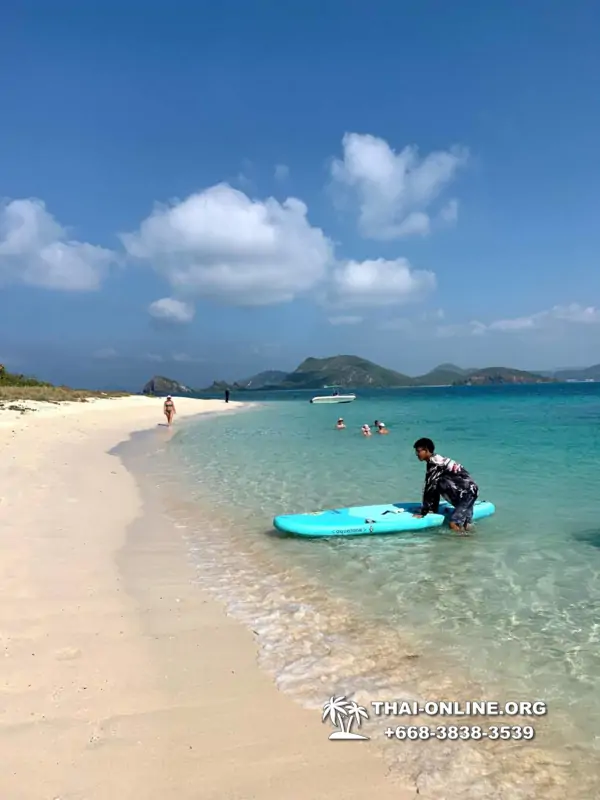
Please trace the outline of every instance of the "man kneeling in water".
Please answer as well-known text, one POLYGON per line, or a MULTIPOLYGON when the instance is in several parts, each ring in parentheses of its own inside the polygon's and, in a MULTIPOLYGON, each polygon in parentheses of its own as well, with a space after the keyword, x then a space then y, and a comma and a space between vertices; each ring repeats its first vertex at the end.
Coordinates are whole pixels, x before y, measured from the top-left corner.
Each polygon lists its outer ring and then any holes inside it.
POLYGON ((435 447, 433 441, 427 438, 421 438, 413 444, 418 460, 427 462, 422 505, 421 512, 412 516, 423 517, 430 513, 438 513, 440 496, 444 497, 454 508, 449 525, 452 530, 463 534, 468 530, 473 518, 473 508, 478 495, 478 486, 464 467, 459 463, 435 453, 435 447))

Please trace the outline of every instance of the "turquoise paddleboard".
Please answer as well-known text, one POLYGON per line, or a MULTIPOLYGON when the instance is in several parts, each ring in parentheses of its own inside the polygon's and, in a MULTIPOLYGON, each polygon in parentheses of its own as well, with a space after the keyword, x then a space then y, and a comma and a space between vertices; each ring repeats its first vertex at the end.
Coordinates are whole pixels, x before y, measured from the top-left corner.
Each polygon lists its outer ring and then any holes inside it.
MULTIPOLYGON (((280 531, 297 535, 311 537, 386 534, 425 530, 442 526, 454 509, 451 505, 441 501, 438 514, 428 514, 423 519, 411 516, 421 508, 420 503, 401 503, 343 508, 301 514, 279 515, 273 519, 273 526, 280 531)), ((473 512, 473 520, 476 521, 494 514, 496 508, 490 501, 476 500, 473 512)))

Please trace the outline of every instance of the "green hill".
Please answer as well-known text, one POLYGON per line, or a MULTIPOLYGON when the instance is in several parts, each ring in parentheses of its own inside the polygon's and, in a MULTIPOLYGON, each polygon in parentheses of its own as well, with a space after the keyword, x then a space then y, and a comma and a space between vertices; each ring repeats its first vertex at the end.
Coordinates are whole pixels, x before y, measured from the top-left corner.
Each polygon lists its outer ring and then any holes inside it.
POLYGON ((430 372, 440 371, 441 372, 448 372, 457 374, 461 375, 465 375, 476 370, 474 368, 470 369, 465 369, 451 363, 444 363, 439 365, 430 372))
POLYGON ((571 368, 558 370, 552 374, 557 380, 566 381, 600 381, 600 363, 586 368, 571 368))
POLYGON ((325 385, 346 388, 387 388, 409 386, 413 384, 413 379, 403 374, 385 368, 370 361, 356 356, 341 355, 320 359, 311 357, 302 362, 297 369, 287 375, 279 384, 277 388, 286 389, 322 389, 325 385))
POLYGON ((236 383, 239 388, 250 390, 256 390, 263 389, 266 387, 280 384, 286 377, 288 373, 278 370, 268 370, 257 374, 249 378, 238 381, 236 383))
POLYGON ((464 369, 448 363, 439 365, 427 373, 413 377, 384 367, 361 357, 349 355, 340 355, 324 358, 307 357, 294 371, 287 373, 275 370, 262 372, 255 376, 229 384, 222 381, 215 381, 212 386, 202 391, 216 393, 228 388, 233 391, 280 390, 322 390, 328 387, 336 386, 345 389, 421 387, 432 386, 475 385, 552 382, 553 378, 542 374, 504 367, 492 367, 481 369, 464 369))
POLYGON ((509 368, 501 367, 490 367, 482 369, 476 370, 456 381, 454 385, 469 385, 514 384, 523 384, 546 383, 554 382, 554 379, 537 373, 509 368))
POLYGON ((142 390, 142 394, 162 396, 170 394, 178 396, 188 394, 193 390, 175 380, 162 376, 153 376, 145 385, 142 390))
POLYGON ((421 386, 442 386, 453 385, 456 381, 460 380, 469 375, 471 371, 462 369, 451 364, 443 364, 436 367, 426 374, 413 378, 414 385, 421 386))

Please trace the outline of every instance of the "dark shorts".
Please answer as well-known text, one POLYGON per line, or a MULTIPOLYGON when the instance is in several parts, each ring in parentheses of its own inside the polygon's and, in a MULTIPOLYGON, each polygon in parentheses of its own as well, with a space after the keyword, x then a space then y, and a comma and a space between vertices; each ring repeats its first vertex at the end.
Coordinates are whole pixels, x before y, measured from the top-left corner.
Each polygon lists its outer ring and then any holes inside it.
POLYGON ((450 522, 454 523, 459 526, 463 527, 473 521, 473 511, 474 505, 477 499, 477 495, 469 494, 455 505, 454 510, 450 518, 450 522))

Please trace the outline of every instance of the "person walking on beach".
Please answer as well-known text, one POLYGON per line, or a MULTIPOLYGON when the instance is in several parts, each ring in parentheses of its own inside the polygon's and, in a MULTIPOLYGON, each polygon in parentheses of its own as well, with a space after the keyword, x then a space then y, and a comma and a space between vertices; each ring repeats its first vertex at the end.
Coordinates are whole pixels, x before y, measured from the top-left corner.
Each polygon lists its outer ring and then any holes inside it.
POLYGON ((173 418, 176 413, 175 405, 170 395, 168 395, 164 403, 164 413, 167 419, 168 426, 171 426, 173 418))
POLYGON ((426 472, 421 511, 412 516, 421 518, 430 513, 438 513, 440 496, 444 497, 454 508, 449 525, 452 530, 463 535, 467 532, 473 519, 473 508, 479 492, 478 486, 466 469, 459 463, 435 453, 435 444, 430 438, 421 438, 414 443, 413 447, 418 460, 426 462, 426 472))
POLYGON ((230 390, 229 389, 225 389, 225 403, 229 403, 230 394, 230 390))

